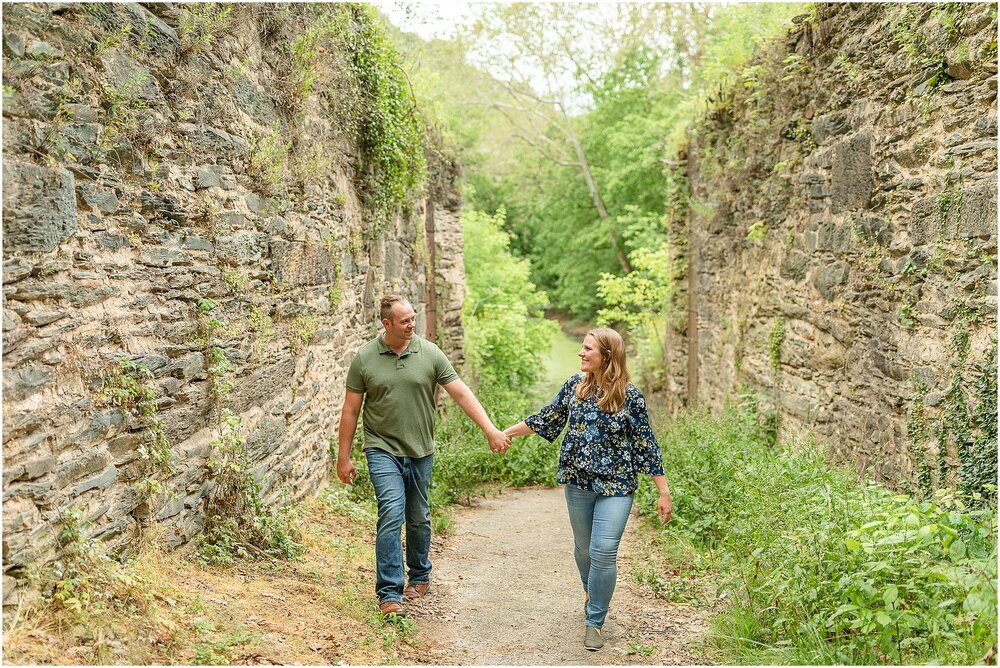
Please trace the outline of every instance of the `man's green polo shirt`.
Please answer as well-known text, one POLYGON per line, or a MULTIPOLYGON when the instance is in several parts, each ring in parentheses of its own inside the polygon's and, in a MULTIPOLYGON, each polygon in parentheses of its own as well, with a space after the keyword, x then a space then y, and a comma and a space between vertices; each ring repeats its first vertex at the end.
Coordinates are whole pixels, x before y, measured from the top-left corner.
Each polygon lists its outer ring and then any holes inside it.
POLYGON ((444 385, 455 380, 459 377, 443 352, 434 344, 415 335, 401 355, 397 355, 384 341, 382 334, 362 347, 355 356, 348 372, 346 385, 348 390, 365 395, 363 410, 365 449, 374 447, 398 456, 423 457, 434 453, 434 428, 437 416, 434 401, 435 385, 444 385))

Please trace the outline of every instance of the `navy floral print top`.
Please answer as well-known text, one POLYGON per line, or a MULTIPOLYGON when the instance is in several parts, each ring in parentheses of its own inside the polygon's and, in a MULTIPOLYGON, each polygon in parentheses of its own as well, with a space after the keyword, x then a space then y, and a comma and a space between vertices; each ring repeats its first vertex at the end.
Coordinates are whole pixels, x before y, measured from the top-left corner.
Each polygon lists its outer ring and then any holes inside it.
POLYGON ((659 446, 650 426, 646 403, 640 391, 633 385, 627 386, 624 404, 619 412, 610 414, 601 410, 594 395, 579 400, 575 391, 584 376, 578 372, 567 381, 551 404, 525 420, 526 425, 535 433, 552 443, 569 423, 560 451, 557 478, 558 483, 573 485, 605 496, 625 496, 634 492, 638 485, 638 474, 663 475, 662 457, 659 446))

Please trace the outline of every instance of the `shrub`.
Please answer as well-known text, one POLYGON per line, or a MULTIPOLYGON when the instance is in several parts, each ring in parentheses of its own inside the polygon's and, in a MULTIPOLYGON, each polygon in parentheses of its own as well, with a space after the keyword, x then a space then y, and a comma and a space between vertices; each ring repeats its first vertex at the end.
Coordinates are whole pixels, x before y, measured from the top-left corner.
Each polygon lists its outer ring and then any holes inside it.
POLYGON ((299 531, 291 505, 285 504, 274 511, 267 507, 261 496, 261 487, 250 471, 244 440, 240 435, 241 419, 232 415, 226 415, 218 437, 212 442, 213 456, 207 465, 217 475, 215 488, 206 507, 205 531, 199 538, 198 554, 206 563, 229 564, 239 559, 262 558, 297 558, 304 548, 297 540, 299 531))
MULTIPOLYGON (((711 555, 721 579, 719 595, 730 603, 715 623, 714 640, 730 656, 723 662, 756 663, 972 663, 980 661, 995 641, 997 629, 997 576, 996 509, 969 511, 961 494, 942 490, 932 500, 920 501, 893 493, 874 483, 863 483, 846 471, 828 468, 815 447, 808 443, 787 443, 771 448, 754 412, 730 408, 720 420, 696 414, 673 423, 660 437, 676 514, 666 530, 711 555)), ((656 489, 644 479, 636 500, 640 513, 656 516, 656 489)))

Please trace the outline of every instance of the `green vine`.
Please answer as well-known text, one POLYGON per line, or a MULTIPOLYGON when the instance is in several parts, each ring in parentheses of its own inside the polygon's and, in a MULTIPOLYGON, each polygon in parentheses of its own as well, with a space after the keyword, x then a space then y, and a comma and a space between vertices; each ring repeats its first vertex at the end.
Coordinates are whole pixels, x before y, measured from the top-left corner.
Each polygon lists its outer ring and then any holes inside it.
POLYGON ((777 373, 780 369, 782 359, 782 348, 785 337, 785 332, 786 320, 784 316, 780 316, 775 320, 770 332, 768 342, 768 356, 771 368, 777 373))
POLYGON ((997 434, 998 428, 997 415, 997 339, 994 338, 982 362, 978 365, 976 378, 973 384, 973 394, 976 400, 976 405, 971 418, 971 425, 976 434, 972 442, 965 448, 959 452, 960 468, 960 488, 984 505, 995 504, 997 497, 997 434))
POLYGON ((365 212, 373 224, 375 238, 379 236, 400 209, 405 207, 408 197, 422 185, 427 172, 425 156, 426 132, 398 53, 380 25, 376 11, 370 5, 348 3, 328 6, 288 41, 292 86, 289 103, 295 108, 312 95, 317 95, 337 106, 343 118, 343 127, 357 134, 360 140, 360 159, 357 169, 365 212), (345 58, 343 63, 327 61, 336 57, 334 53, 345 58))
POLYGON ((168 491, 161 479, 172 472, 175 458, 165 434, 156 403, 156 391, 147 382, 154 377, 148 366, 128 360, 123 360, 117 364, 106 367, 99 375, 99 388, 95 397, 95 406, 117 408, 142 421, 145 427, 145 438, 138 447, 139 454, 146 463, 146 477, 137 484, 136 488, 150 496, 168 491))
POLYGON ((927 458, 928 454, 925 445, 930 436, 925 409, 924 401, 929 388, 924 382, 917 380, 914 386, 914 395, 911 401, 910 413, 906 425, 906 430, 911 442, 911 458, 915 465, 917 477, 915 491, 919 491, 925 497, 929 496, 933 491, 932 471, 927 458))
POLYGON ((377 23, 375 10, 367 5, 350 5, 354 20, 351 31, 346 37, 350 55, 349 68, 362 98, 362 107, 366 112, 360 123, 363 162, 361 171, 365 178, 363 199, 378 229, 384 229, 397 209, 403 204, 408 192, 418 186, 426 169, 423 150, 424 128, 417 116, 416 103, 405 79, 398 54, 377 23))

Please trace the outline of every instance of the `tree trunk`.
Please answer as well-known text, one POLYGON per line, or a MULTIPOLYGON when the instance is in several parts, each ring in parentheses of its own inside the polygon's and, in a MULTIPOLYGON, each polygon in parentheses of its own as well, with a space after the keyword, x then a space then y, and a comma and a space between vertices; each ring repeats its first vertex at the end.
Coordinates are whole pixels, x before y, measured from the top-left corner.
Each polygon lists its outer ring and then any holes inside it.
MULTIPOLYGON (((576 136, 572 134, 570 138, 588 189, 601 220, 606 221, 609 216, 598 191, 590 170, 584 151, 576 136)), ((621 249, 617 235, 610 229, 608 235, 623 270, 626 274, 633 270, 627 257, 621 249)))

